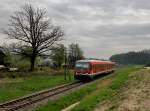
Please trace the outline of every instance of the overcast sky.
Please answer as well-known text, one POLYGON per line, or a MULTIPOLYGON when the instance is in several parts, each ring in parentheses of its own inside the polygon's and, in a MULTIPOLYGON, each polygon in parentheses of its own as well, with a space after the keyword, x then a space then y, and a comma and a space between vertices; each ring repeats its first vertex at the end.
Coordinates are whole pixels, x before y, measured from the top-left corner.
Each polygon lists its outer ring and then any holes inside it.
MULTIPOLYGON (((113 54, 135 50, 136 51, 144 49, 150 49, 150 0, 0 0, 0 29, 6 28, 9 20, 9 16, 15 11, 19 10, 21 6, 26 3, 30 3, 37 7, 46 8, 47 14, 52 20, 52 22, 58 25, 62 26, 65 32, 65 44, 74 43, 78 42, 84 52, 86 57, 109 58, 113 54)), ((8 40, 3 38, 7 37, 0 32, 0 43, 2 44, 8 40)))

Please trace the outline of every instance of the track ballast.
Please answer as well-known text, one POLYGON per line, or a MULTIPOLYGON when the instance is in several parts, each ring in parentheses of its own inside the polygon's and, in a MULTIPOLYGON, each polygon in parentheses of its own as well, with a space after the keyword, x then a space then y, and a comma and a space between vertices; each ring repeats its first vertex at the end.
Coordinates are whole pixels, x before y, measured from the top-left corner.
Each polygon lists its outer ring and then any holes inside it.
POLYGON ((83 84, 85 83, 79 82, 74 82, 74 83, 63 85, 47 90, 36 93, 33 94, 28 96, 17 99, 1 104, 0 105, 0 111, 15 111, 20 109, 24 109, 25 107, 41 101, 48 98, 52 97, 58 94, 60 94, 67 91, 82 85, 83 84))

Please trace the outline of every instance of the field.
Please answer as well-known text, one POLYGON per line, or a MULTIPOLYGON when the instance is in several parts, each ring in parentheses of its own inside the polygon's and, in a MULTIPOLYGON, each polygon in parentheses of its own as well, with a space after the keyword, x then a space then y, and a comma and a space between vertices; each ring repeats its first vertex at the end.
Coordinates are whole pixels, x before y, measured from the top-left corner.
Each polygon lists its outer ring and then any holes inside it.
POLYGON ((133 72, 138 70, 137 68, 133 67, 127 67, 129 68, 124 68, 120 69, 115 73, 104 77, 99 80, 88 86, 63 97, 57 100, 53 101, 49 101, 47 105, 41 106, 33 111, 50 111, 48 110, 55 111, 59 111, 66 108, 71 105, 73 104, 78 105, 68 110, 65 111, 90 111, 94 110, 95 107, 103 101, 108 100, 109 100, 114 96, 115 96, 120 88, 125 84, 129 77, 130 73, 134 73, 133 72))
MULTIPOLYGON (((49 88, 62 84, 72 82, 74 81, 73 76, 71 80, 67 80, 67 81, 64 80, 64 76, 62 75, 52 75, 41 73, 37 73, 39 74, 31 74, 31 76, 23 77, 7 78, 0 79, 0 101, 1 103, 18 97, 22 96, 38 91, 49 88)), ((29 73, 28 75, 30 75, 29 73)))
POLYGON ((128 81, 119 91, 116 96, 115 96, 110 100, 104 101, 98 105, 97 106, 94 111, 150 111, 150 70, 141 70, 135 73, 133 73, 128 77, 130 77, 128 81))
MULTIPOLYGON (((59 98, 56 100, 50 101, 46 104, 45 105, 41 105, 34 109, 31 110, 36 111, 89 111, 150 111, 150 100, 150 81, 150 70, 148 69, 144 69, 140 67, 130 66, 126 67, 124 67, 118 68, 116 72, 112 74, 110 74, 106 76, 100 77, 100 79, 93 82, 93 83, 71 93, 59 98)), ((28 94, 44 89, 45 89, 62 84, 72 82, 74 81, 73 76, 71 80, 72 81, 65 81, 63 75, 52 75, 46 74, 40 73, 42 74, 33 75, 25 77, 5 78, 1 79, 0 82, 0 102, 4 102, 8 100, 22 96, 28 94)))

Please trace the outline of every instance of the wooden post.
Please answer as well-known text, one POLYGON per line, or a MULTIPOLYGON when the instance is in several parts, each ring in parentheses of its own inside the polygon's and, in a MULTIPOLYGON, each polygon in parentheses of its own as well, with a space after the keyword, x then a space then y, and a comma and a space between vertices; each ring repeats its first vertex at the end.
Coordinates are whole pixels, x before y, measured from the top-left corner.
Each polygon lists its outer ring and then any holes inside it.
POLYGON ((65 58, 64 63, 65 61, 64 68, 64 79, 67 80, 66 75, 67 77, 67 54, 65 50, 65 54, 64 52, 65 56, 65 58))

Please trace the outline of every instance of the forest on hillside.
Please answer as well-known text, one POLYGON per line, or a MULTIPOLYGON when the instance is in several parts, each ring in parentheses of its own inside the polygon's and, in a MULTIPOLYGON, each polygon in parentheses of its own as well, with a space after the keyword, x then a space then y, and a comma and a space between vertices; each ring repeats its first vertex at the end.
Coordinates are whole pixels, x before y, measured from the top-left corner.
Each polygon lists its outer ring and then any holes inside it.
POLYGON ((112 55, 109 59, 112 61, 113 61, 119 64, 126 64, 124 65, 130 64, 145 65, 146 65, 150 64, 150 50, 141 50, 143 51, 139 51, 135 52, 135 51, 124 53, 112 55))

